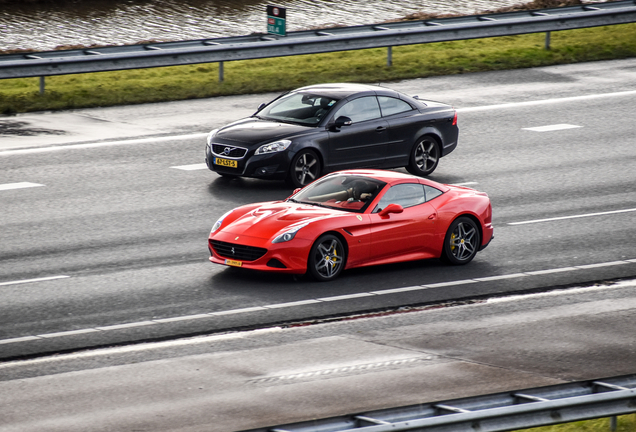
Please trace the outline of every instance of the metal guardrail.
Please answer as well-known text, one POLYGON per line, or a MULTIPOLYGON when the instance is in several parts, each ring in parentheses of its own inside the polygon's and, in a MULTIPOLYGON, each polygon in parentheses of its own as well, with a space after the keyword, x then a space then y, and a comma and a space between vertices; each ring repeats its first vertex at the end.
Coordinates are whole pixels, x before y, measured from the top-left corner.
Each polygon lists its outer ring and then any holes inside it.
POLYGON ((626 376, 580 382, 501 393, 369 412, 272 427, 253 429, 245 432, 381 432, 410 431, 433 432, 485 432, 506 431, 583 420, 627 414, 636 412, 636 374, 626 376))
POLYGON ((41 77, 58 75, 218 62, 277 57, 406 45, 565 30, 636 22, 636 0, 626 0, 567 7, 519 12, 467 16, 451 18, 305 31, 290 32, 284 37, 258 34, 246 36, 134 45, 7 55, 0 55, 0 79, 27 77, 41 77))

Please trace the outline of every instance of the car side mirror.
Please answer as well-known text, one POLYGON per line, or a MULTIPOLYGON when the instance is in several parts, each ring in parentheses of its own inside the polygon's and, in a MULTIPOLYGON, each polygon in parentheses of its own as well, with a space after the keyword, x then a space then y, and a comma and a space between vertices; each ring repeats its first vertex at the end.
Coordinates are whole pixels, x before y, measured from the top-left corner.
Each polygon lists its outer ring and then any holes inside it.
POLYGON ((296 188, 288 198, 288 199, 290 198, 299 192, 302 188, 296 188))
POLYGON ((403 212, 403 208, 401 205, 397 204, 389 204, 383 209, 378 213, 380 217, 388 217, 390 214, 395 213, 401 213, 403 212))
POLYGON ((344 116, 340 116, 335 120, 334 127, 339 128, 345 126, 349 126, 352 124, 352 120, 348 117, 344 116))
POLYGON ((267 104, 266 103, 262 103, 260 104, 259 104, 257 108, 257 112, 262 110, 266 105, 267 107, 267 104))

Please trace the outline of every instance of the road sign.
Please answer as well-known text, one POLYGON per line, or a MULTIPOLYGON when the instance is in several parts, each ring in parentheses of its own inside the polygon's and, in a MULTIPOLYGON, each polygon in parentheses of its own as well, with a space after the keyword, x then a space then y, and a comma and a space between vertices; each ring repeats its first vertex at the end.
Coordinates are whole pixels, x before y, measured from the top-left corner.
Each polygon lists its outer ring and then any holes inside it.
POLYGON ((267 7, 267 33, 282 36, 286 36, 286 8, 269 5, 267 7))

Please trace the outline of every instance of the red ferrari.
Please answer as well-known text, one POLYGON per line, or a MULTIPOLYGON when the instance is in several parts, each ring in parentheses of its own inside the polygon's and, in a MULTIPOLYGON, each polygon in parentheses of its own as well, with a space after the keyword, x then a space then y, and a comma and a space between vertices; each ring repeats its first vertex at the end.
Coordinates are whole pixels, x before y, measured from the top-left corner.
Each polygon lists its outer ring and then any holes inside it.
POLYGON ((374 170, 347 170, 326 175, 302 189, 297 189, 292 196, 283 201, 251 204, 239 207, 221 216, 212 228, 209 238, 210 262, 257 270, 293 274, 310 274, 319 281, 328 281, 337 277, 343 270, 358 267, 432 258, 439 258, 451 264, 460 265, 469 263, 493 239, 492 208, 487 194, 470 188, 442 184, 426 179, 392 171, 374 170))

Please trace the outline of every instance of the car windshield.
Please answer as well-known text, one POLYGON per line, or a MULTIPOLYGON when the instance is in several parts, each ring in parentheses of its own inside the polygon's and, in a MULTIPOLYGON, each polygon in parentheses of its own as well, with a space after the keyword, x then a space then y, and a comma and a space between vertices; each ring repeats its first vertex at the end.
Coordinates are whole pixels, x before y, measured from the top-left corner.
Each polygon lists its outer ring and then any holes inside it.
POLYGON ((316 125, 323 119, 336 103, 338 100, 330 97, 306 93, 289 93, 277 99, 258 112, 257 116, 263 119, 312 126, 316 125))
POLYGON ((368 177, 357 175, 329 175, 311 184, 292 197, 291 201, 354 212, 363 212, 370 204, 387 183, 368 177))

